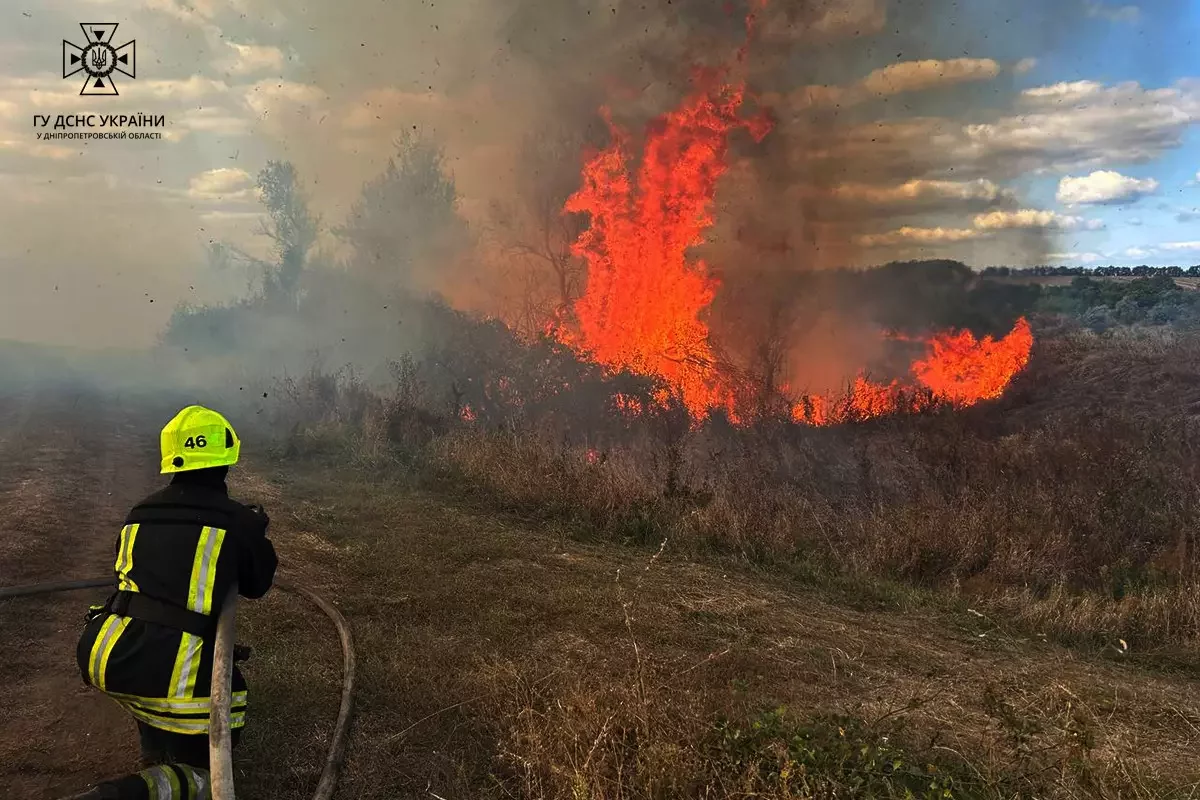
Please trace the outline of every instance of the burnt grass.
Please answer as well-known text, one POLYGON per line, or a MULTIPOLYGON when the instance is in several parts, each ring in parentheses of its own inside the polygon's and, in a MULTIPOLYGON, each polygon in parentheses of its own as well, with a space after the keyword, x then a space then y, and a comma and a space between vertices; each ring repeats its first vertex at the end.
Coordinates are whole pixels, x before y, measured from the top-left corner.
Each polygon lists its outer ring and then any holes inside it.
MULTIPOLYGON (((258 489, 289 510, 273 520, 286 569, 339 601, 354 626, 362 662, 358 717, 343 791, 353 797, 442 796, 602 798, 729 797, 1183 797, 1199 785, 1193 755, 1200 719, 1194 688, 1200 596, 1197 592, 1195 422, 1200 396, 1200 339, 1161 330, 1039 334, 1032 362, 1003 398, 962 411, 940 411, 823 429, 761 424, 743 431, 715 422, 693 430, 668 414, 606 420, 607 427, 514 416, 465 423, 437 405, 412 369, 399 369, 393 391, 371 391, 353 378, 317 371, 275 387, 277 450, 256 466, 258 489)), ((323 742, 309 731, 329 725, 336 707, 337 653, 319 620, 277 613, 275 598, 246 611, 249 635, 262 639, 260 732, 247 734, 246 796, 278 796, 280 785, 315 785, 323 742), (298 682, 328 688, 297 694, 298 682)))

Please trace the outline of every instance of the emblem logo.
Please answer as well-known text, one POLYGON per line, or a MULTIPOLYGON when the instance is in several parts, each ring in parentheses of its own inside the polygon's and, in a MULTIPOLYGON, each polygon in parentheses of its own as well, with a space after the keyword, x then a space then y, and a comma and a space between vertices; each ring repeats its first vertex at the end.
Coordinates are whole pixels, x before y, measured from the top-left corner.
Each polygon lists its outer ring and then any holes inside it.
POLYGON ((86 46, 81 47, 63 39, 63 79, 68 78, 82 71, 85 75, 80 95, 119 95, 112 74, 120 73, 131 78, 136 78, 135 39, 115 48, 112 41, 119 23, 80 23, 85 36, 86 46))

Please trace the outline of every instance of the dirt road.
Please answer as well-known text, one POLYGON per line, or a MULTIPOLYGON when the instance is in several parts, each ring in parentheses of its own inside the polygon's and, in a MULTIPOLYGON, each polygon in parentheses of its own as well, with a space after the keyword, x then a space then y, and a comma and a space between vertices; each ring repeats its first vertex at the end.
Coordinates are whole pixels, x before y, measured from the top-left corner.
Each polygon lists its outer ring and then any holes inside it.
MULTIPOLYGON (((137 415, 113 401, 78 388, 68 391, 29 393, 0 397, 0 585, 97 577, 112 569, 113 545, 125 512, 154 484, 155 430, 136 424, 137 415)), ((120 774, 136 764, 136 728, 116 706, 82 684, 75 665, 74 648, 87 606, 104 598, 102 589, 0 602, 0 705, 6 712, 0 731, 0 786, 6 796, 21 798, 51 797, 80 790, 99 776, 120 774)))

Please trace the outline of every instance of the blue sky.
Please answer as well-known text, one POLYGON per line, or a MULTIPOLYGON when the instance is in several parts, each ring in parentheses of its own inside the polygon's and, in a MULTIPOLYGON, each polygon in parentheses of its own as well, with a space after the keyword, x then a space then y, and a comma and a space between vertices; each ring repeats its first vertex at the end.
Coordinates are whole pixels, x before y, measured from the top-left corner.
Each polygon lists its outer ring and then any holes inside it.
MULTIPOLYGON (((1133 81, 1148 89, 1170 87, 1181 79, 1200 75, 1200 3, 1145 4, 1124 6, 1137 9, 1136 13, 1084 16, 1077 37, 1064 42, 1065 46, 1040 58, 1037 66, 1023 77, 1026 88, 1063 81, 1088 80, 1111 84, 1133 81)), ((1066 251, 1088 256, 1081 263, 1200 263, 1200 247, 1162 251, 1158 246, 1164 243, 1200 241, 1200 183, 1196 182, 1200 165, 1200 137, 1191 126, 1183 132, 1181 146, 1166 150, 1154 160, 1142 162, 1112 157, 1106 167, 1138 180, 1154 180, 1159 184, 1155 192, 1112 205, 1097 205, 1088 210, 1088 217, 1105 223, 1103 231, 1081 231, 1065 238, 1066 251)), ((1030 181, 1029 200, 1042 208, 1064 208, 1055 199, 1059 176, 1042 176, 1030 181)), ((1108 7, 1118 13, 1121 7, 1108 7)))
MULTIPOLYGON (((1096 264, 1200 264, 1200 138, 1194 130, 1197 86, 1183 88, 1177 97, 1162 98, 1159 113, 1168 119, 1113 119, 1114 128, 1128 127, 1128 137, 1114 141, 1136 145, 1141 139, 1152 141, 1169 129, 1178 137, 1178 145, 1155 142, 1146 154, 1141 148, 1101 145, 1085 154, 1089 164, 1048 158, 1043 166, 1010 181, 1026 206, 1085 219, 1091 224, 1056 233, 1057 245, 1047 256, 1047 263, 1096 264), (1113 172, 1132 180, 1129 191, 1112 190, 1112 198, 1076 204, 1065 202, 1061 188, 1064 177, 1083 178, 1098 172, 1113 172)), ((1080 2, 1071 35, 1058 37, 1050 50, 1034 55, 1037 64, 1019 76, 1017 87, 1030 90, 1062 83, 1093 82, 1109 88, 1124 84, 1137 86, 1119 100, 1132 108, 1148 101, 1144 93, 1179 88, 1182 81, 1200 76, 1200 3, 1178 2, 1107 4, 1080 2)), ((1088 102, 1100 107, 1109 99, 1099 94, 1088 102)), ((1082 127, 1078 132, 1081 140, 1099 133, 1082 127)), ((1093 121, 1099 126, 1105 124, 1102 112, 1093 121)))
MULTIPOLYGON (((873 38, 881 55, 890 41, 907 45, 901 59, 880 65, 856 84, 811 86, 790 95, 796 109, 855 107, 857 119, 838 155, 861 175, 852 196, 870 205, 879 224, 856 238, 865 247, 858 259, 871 264, 894 258, 952 257, 973 264, 1200 264, 1200 140, 1194 129, 1200 118, 1200 4, 1178 0, 1138 3, 1065 0, 1051 4, 1022 0, 1002 5, 966 0, 935 19, 936 33, 889 32, 885 27, 873 38), (896 192, 881 191, 889 180, 896 192)), ((918 4, 903 19, 918 32, 928 5, 918 4)))

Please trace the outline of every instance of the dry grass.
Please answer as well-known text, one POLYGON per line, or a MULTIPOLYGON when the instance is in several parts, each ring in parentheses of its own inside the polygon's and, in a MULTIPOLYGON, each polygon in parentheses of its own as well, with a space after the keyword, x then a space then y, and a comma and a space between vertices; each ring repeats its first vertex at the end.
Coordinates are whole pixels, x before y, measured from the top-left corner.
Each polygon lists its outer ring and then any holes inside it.
POLYGON ((1003 399, 961 412, 941 412, 829 429, 762 425, 739 431, 715 423, 690 431, 667 414, 620 422, 580 420, 575 428, 491 427, 435 418, 409 398, 400 403, 350 384, 344 411, 337 380, 320 382, 322 413, 291 423, 286 453, 367 464, 586 536, 602 534, 651 546, 665 536, 692 555, 729 555, 827 580, 897 581, 983 608, 1060 639, 1105 647, 1122 639, 1138 649, 1166 644, 1192 648, 1200 631, 1198 555, 1194 521, 1200 511, 1200 434, 1191 412, 1200 412, 1200 343, 1163 331, 1109 336, 1078 334, 1040 340, 1033 363, 1003 399))
MULTIPOLYGON (((375 478, 330 475, 296 463, 277 474, 286 513, 273 522, 284 563, 336 599, 352 623, 362 661, 357 718, 343 793, 363 800, 398 797, 479 797, 540 799, 910 797, 995 798, 1183 798, 1200 787, 1191 755, 1200 736, 1200 710, 1187 679, 1143 672, 1121 657, 1089 657, 1033 637, 1019 637, 982 618, 971 622, 935 611, 852 610, 820 593, 738 570, 691 562, 669 542, 651 550, 561 541, 512 518, 450 507, 439 498, 375 478)), ((269 603, 248 608, 259 671, 250 677, 263 696, 241 789, 249 797, 292 797, 281 786, 311 784, 319 735, 332 721, 337 658, 331 637, 305 613, 269 603), (314 687, 301 698, 288 688, 297 684, 314 687), (306 648, 312 658, 295 660, 296 648, 306 648)))
MULTIPOLYGON (((510 476, 490 488, 427 466, 461 432, 434 436, 396 461, 390 452, 370 472, 296 457, 273 467, 261 460, 237 470, 233 488, 239 499, 266 502, 284 573, 335 600, 352 624, 359 655, 358 712, 340 795, 364 800, 440 797, 594 799, 868 797, 948 797, 1167 798, 1195 796, 1200 780, 1193 753, 1200 738, 1200 704, 1188 673, 1139 656, 1063 648, 985 610, 965 614, 881 592, 862 598, 863 581, 804 587, 789 577, 782 559, 760 570, 748 559, 721 558, 680 523, 714 503, 668 462, 579 459, 559 485, 554 477, 574 455, 542 444, 505 463, 498 433, 493 448, 441 456, 510 476), (473 507, 411 486, 430 477, 477 489, 473 507), (634 548, 552 534, 543 522, 557 520, 563 533, 590 529, 648 545, 634 548), (545 507, 546 491, 584 491, 590 506, 545 507), (620 491, 639 491, 647 517, 611 500, 620 491), (528 519, 493 511, 499 487, 528 519), (596 476, 652 475, 639 484, 607 486, 596 476), (526 478, 514 474, 532 463, 545 469, 526 478), (661 530, 680 531, 663 545, 661 530)), ((9 575, 17 580, 88 575, 111 563, 111 538, 86 535, 98 519, 117 525, 125 507, 152 486, 156 412, 105 406, 102 398, 88 398, 89 417, 34 397, 22 435, 4 446, 6 504, 47 543, 44 573, 9 575), (83 472, 69 468, 81 446, 92 456, 83 472)), ((9 671, 4 682, 22 698, 2 738, 6 785, 22 796, 66 792, 125 768, 137 753, 130 721, 101 698, 77 685, 70 657, 83 598, 71 597, 35 616, 15 602, 1 609, 9 671)), ((325 618, 297 598, 275 592, 242 608, 239 638, 256 649, 246 669, 253 698, 245 745, 237 755, 239 797, 275 799, 310 797, 335 715, 340 680, 337 641, 325 618)), ((354 454, 345 426, 321 441, 297 431, 298 448, 327 444, 330 459, 354 454)), ((727 505, 724 518, 754 525, 758 510, 727 505)))
MULTIPOLYGON (((47 581, 91 578, 112 568, 115 539, 125 512, 149 487, 155 459, 153 434, 140 440, 131 434, 130 413, 79 387, 55 386, 53 391, 0 396, 0 519, 0 585, 8 586, 47 581)), ((88 604, 104 601, 103 590, 0 601, 0 703, 5 709, 5 722, 0 728, 0 781, 6 797, 61 797, 81 791, 91 782, 137 768, 136 730, 131 719, 117 705, 80 682, 74 651, 88 604)))

